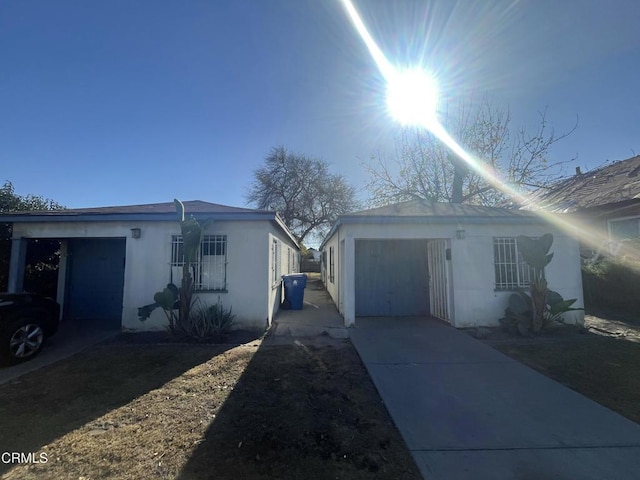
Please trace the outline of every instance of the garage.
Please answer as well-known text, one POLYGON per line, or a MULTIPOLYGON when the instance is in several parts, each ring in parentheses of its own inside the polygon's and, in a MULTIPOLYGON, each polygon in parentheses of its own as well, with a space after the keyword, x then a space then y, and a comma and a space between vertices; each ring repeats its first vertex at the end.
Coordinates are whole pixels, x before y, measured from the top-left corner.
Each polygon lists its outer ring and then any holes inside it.
POLYGON ((356 316, 420 316, 429 314, 429 291, 427 240, 403 240, 399 239, 377 240, 355 240, 355 288, 356 316))
MULTIPOLYGON (((575 239, 532 212, 499 208, 434 202, 423 200, 411 200, 338 216, 320 247, 323 255, 323 281, 338 310, 343 315, 345 327, 358 327, 358 318, 389 316, 401 318, 407 316, 436 317, 460 328, 499 325, 514 288, 528 288, 525 276, 518 276, 518 285, 504 288, 503 264, 509 264, 509 272, 519 271, 523 262, 517 258, 517 238, 521 235, 536 237, 550 232, 553 236, 554 261, 544 270, 547 281, 557 287, 562 297, 582 300, 579 247, 575 239), (507 256, 495 245, 508 245, 511 253, 507 256)), ((570 320, 578 324, 583 320, 578 312, 570 320)))

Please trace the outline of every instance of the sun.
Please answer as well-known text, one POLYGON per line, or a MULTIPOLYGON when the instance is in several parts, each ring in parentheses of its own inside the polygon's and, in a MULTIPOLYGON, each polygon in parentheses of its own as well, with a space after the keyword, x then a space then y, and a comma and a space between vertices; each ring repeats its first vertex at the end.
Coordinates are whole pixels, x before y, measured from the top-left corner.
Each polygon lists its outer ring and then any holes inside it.
POLYGON ((408 70, 395 70, 387 79, 386 101, 388 110, 394 119, 406 126, 416 126, 429 127, 436 119, 436 115, 438 99, 438 89, 435 80, 427 71, 420 69, 412 69, 408 70))

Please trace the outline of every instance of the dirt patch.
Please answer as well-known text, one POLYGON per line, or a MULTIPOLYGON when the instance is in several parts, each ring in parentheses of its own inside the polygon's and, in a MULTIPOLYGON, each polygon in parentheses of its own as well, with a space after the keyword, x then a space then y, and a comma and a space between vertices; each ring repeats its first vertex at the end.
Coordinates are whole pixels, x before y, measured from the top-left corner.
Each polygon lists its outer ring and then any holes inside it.
POLYGON ((637 320, 633 321, 620 319, 605 318, 592 315, 587 315, 585 318, 585 328, 595 334, 627 339, 628 340, 636 342, 640 342, 640 324, 637 320))
POLYGON ((300 342, 282 346, 263 346, 259 340, 240 346, 150 345, 111 344, 32 373, 0 387, 0 444, 3 450, 46 454, 47 463, 16 465, 0 464, 2 479, 101 479, 105 478, 130 479, 226 479, 307 478, 311 479, 362 478, 416 479, 421 477, 355 351, 350 345, 315 347, 300 342))
POLYGON ((586 339, 585 334, 590 334, 627 339, 631 341, 640 342, 640 323, 626 319, 605 318, 593 315, 586 315, 584 326, 566 325, 558 324, 536 336, 526 337, 514 335, 499 327, 481 327, 464 329, 465 332, 474 337, 492 345, 510 344, 515 345, 534 345, 563 342, 582 341, 586 339))

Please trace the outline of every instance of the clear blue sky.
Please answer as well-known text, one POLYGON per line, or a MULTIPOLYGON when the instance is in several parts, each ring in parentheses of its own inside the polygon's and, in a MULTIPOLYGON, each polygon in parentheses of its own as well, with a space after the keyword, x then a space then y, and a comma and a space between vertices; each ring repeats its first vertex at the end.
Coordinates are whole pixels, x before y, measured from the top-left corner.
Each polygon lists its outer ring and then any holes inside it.
MULTIPOLYGON (((363 164, 374 153, 391 153, 399 127, 385 114, 383 81, 337 0, 1 0, 0 9, 0 181, 11 180, 19 194, 41 194, 71 208, 170 201, 175 197, 242 206, 253 174, 271 148, 278 145, 329 161, 334 171, 344 174, 366 197, 363 164)), ((370 30, 392 61, 402 64, 421 63, 437 72, 444 95, 452 98, 472 92, 488 92, 511 109, 514 124, 535 128, 538 112, 548 106, 548 118, 559 132, 570 127, 579 115, 579 129, 550 152, 552 161, 578 157, 576 164, 588 169, 607 161, 627 158, 640 151, 640 5, 636 0, 596 0, 452 1, 359 0, 355 2, 370 30)))

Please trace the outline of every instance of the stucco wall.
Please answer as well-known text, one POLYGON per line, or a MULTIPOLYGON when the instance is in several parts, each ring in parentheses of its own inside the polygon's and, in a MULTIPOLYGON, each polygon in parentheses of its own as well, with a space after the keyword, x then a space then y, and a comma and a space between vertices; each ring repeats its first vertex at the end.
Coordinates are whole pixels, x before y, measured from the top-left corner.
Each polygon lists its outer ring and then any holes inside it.
MULTIPOLYGON (((171 236, 180 234, 179 225, 175 221, 159 222, 78 222, 18 223, 14 225, 14 237, 49 238, 106 238, 115 237, 126 238, 126 263, 125 267, 122 323, 123 329, 138 330, 151 330, 164 329, 167 322, 163 312, 158 308, 146 322, 140 322, 137 315, 138 307, 153 302, 153 294, 164 287, 170 280, 171 236), (131 228, 141 228, 141 239, 131 239, 131 228)), ((227 291, 198 294, 202 300, 213 304, 219 299, 226 307, 232 307, 238 326, 264 328, 270 321, 279 304, 273 293, 270 277, 269 235, 275 236, 291 247, 295 247, 285 234, 271 222, 266 221, 215 221, 205 234, 227 235, 227 291)))
POLYGON ((286 274, 298 272, 300 258, 298 249, 293 242, 272 224, 269 229, 268 237, 264 250, 265 256, 268 260, 268 265, 266 281, 269 286, 268 305, 267 304, 269 325, 271 323, 282 301, 282 295, 281 276, 286 274), (276 270, 276 277, 274 280, 274 258, 272 249, 274 246, 279 249, 278 261, 280 266, 276 270))
POLYGON ((339 231, 324 245, 323 252, 326 252, 326 262, 323 266, 324 270, 322 276, 326 289, 333 300, 340 313, 344 316, 342 300, 340 289, 340 275, 337 273, 342 271, 342 259, 339 251, 340 231, 339 231), (334 267, 335 271, 333 281, 330 277, 330 249, 333 248, 334 256, 334 267))
MULTIPOLYGON (((583 307, 583 302, 579 250, 577 241, 549 226, 518 224, 458 224, 449 225, 403 224, 384 225, 376 224, 344 224, 324 246, 323 250, 328 252, 330 246, 334 246, 339 255, 338 236, 345 241, 345 259, 336 258, 336 269, 342 269, 342 274, 337 271, 335 283, 326 282, 328 291, 336 304, 342 303, 341 311, 348 326, 355 321, 354 296, 354 267, 353 256, 356 239, 410 239, 417 238, 448 239, 451 250, 451 260, 447 261, 450 274, 449 294, 451 301, 451 319, 456 327, 485 326, 499 325, 498 319, 504 314, 510 292, 495 291, 493 237, 514 237, 518 235, 538 236, 551 231, 554 235, 552 250, 556 255, 545 271, 550 288, 557 291, 565 298, 577 298, 576 307, 583 307), (464 230, 464 239, 456 238, 456 230, 464 230), (345 297, 340 299, 340 292, 345 297)), ((573 312, 566 315, 565 320, 572 322, 583 322, 583 312, 573 312)))

